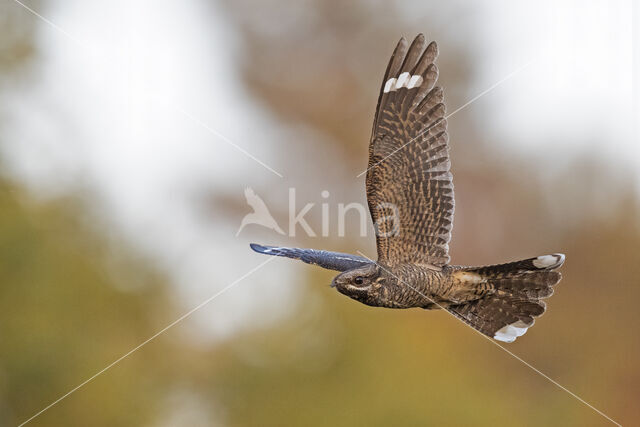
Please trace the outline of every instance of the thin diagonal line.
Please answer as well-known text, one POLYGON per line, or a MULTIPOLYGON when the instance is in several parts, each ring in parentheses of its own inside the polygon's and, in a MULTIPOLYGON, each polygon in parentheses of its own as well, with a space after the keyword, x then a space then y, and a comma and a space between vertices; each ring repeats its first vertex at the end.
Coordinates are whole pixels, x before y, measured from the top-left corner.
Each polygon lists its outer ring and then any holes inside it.
POLYGON ((23 426, 49 409, 108 370, 162 334, 194 313, 227 291, 275 258, 269 258, 240 277, 201 303, 184 314, 174 321, 114 361, 81 383, 48 405, 20 424, 18 427, 23 426))
POLYGON ((537 373, 587 406, 614 424, 621 427, 621 424, 615 421, 604 413, 580 397, 527 362, 490 338, 466 323, 462 320, 450 312, 444 307, 411 285, 405 282, 396 275, 377 262, 368 257, 360 251, 356 251, 362 256, 368 259, 393 276, 402 284, 408 287, 437 306, 445 311, 449 315, 463 324, 513 357, 537 373))
POLYGON ((227 137, 216 130, 212 128, 202 121, 186 111, 179 107, 175 107, 177 111, 204 128, 221 139, 234 147, 239 151, 258 163, 268 170, 275 174, 281 178, 284 176, 251 154, 241 147, 236 144, 227 137))
MULTIPOLYGON (((230 139, 218 131, 212 128, 202 121, 182 108, 176 106, 172 104, 168 104, 168 106, 174 109, 195 123, 232 146, 246 156, 255 161, 262 166, 282 179, 283 175, 266 164, 235 143, 230 139)), ((93 53, 83 42, 50 20, 46 18, 33 9, 18 0, 13 0, 13 1, 56 30, 67 37, 87 52, 84 53, 93 53)))
MULTIPOLYGON (((537 59, 533 59, 510 73, 486 89, 481 92, 471 99, 444 117, 445 120, 451 117, 474 102, 494 89, 520 72, 532 64, 537 59)), ((360 177, 371 169, 378 166, 381 163, 423 135, 440 122, 436 122, 426 128, 413 138, 376 163, 360 173, 356 178, 360 177)))
POLYGON ((41 20, 46 23, 78 44, 83 44, 72 36, 72 35, 56 24, 43 16, 25 4, 18 0, 13 1, 18 4, 41 20))
POLYGON ((444 118, 449 118, 475 101, 486 94, 491 91, 523 70, 531 65, 538 58, 535 58, 516 69, 488 88, 481 92, 473 98, 446 116, 444 118))

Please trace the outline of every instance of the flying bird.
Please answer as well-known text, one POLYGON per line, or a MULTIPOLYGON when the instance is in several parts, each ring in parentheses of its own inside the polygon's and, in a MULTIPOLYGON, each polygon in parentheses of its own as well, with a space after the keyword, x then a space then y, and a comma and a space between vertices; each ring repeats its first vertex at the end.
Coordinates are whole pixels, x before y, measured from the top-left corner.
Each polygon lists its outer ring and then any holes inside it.
POLYGON ((249 224, 256 224, 273 230, 282 235, 286 234, 279 226, 269 211, 264 201, 254 192, 252 188, 247 187, 244 192, 247 203, 253 210, 253 212, 245 215, 236 234, 237 237, 244 227, 249 224))
POLYGON ((371 307, 445 309, 474 329, 499 341, 512 342, 527 331, 545 310, 544 299, 550 297, 562 274, 556 271, 563 263, 566 256, 558 253, 497 265, 474 267, 450 265, 449 247, 454 213, 454 198, 443 90, 436 85, 438 70, 434 62, 438 54, 436 42, 427 43, 420 33, 410 45, 403 37, 393 52, 383 79, 374 120, 366 176, 366 195, 375 230, 378 258, 375 262, 362 256, 320 250, 265 246, 251 243, 251 249, 263 254, 287 257, 341 272, 331 283, 339 292, 371 307))

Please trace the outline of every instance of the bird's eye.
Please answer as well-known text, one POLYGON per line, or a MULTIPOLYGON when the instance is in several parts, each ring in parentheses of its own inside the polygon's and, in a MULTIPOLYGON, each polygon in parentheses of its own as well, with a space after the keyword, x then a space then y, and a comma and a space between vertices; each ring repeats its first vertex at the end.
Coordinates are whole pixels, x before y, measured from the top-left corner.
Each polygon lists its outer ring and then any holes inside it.
POLYGON ((355 284, 359 285, 363 284, 364 280, 363 277, 359 276, 357 276, 354 280, 355 284))

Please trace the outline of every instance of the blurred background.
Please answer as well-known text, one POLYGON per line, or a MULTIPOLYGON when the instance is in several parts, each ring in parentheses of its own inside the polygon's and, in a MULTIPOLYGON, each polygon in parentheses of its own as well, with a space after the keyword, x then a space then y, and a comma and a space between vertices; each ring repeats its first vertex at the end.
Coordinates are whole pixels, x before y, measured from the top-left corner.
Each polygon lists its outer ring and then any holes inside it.
POLYGON ((561 251, 567 255, 563 276, 545 315, 526 336, 507 348, 620 423, 630 425, 640 421, 640 312, 640 141, 638 4, 631 1, 450 2, 404 1, 123 1, 108 2, 5 0, 0 5, 0 425, 18 425, 232 283, 231 288, 31 421, 33 425, 155 426, 410 425, 609 425, 609 421, 443 312, 382 310, 355 303, 329 288, 332 272, 278 258, 236 282, 266 259, 248 249, 249 241, 375 254, 374 237, 360 237, 357 214, 349 216, 346 237, 336 238, 336 205, 365 201, 363 177, 372 118, 385 66, 398 38, 423 32, 440 45, 440 80, 450 113, 475 100, 449 118, 457 212, 450 255, 454 264, 482 265, 561 251), (315 232, 321 229, 321 204, 326 202, 332 215, 329 237, 310 237, 300 227, 289 237, 289 188, 296 188, 296 211, 313 202, 306 219, 315 232), (262 198, 287 235, 249 224, 236 236, 243 216, 252 211, 244 199, 247 186, 262 198))

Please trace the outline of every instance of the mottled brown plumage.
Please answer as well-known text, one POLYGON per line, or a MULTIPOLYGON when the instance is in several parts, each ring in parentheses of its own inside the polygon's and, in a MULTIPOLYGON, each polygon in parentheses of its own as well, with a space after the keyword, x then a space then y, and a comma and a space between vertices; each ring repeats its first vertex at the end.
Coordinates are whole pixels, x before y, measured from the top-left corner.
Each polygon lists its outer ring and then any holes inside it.
POLYGON ((394 308, 446 309, 453 315, 482 333, 501 341, 510 342, 523 334, 545 310, 543 299, 552 295, 554 286, 561 278, 560 273, 553 271, 564 263, 564 254, 552 254, 500 265, 480 267, 449 266, 449 250, 454 210, 454 199, 443 91, 435 85, 439 72, 434 64, 438 51, 435 43, 426 44, 424 36, 420 33, 409 47, 404 37, 398 43, 384 75, 373 126, 366 180, 367 200, 376 231, 378 262, 354 255, 306 249, 271 247, 252 245, 253 249, 261 253, 288 257, 342 272, 332 282, 339 292, 367 305, 394 308))
POLYGON ((366 179, 367 200, 377 233, 379 263, 394 264, 405 262, 430 264, 436 266, 443 266, 449 262, 448 246, 451 236, 454 205, 452 176, 450 172, 449 150, 442 88, 434 87, 439 72, 433 62, 437 56, 437 46, 433 42, 426 47, 424 35, 418 35, 409 48, 405 39, 401 39, 392 56, 385 74, 376 112, 369 151, 369 163, 366 179), (398 85, 398 78, 404 74, 421 77, 414 80, 422 83, 409 89, 404 85, 397 89, 393 87, 385 88, 389 81, 398 85), (399 220, 396 224, 395 213, 399 220))

